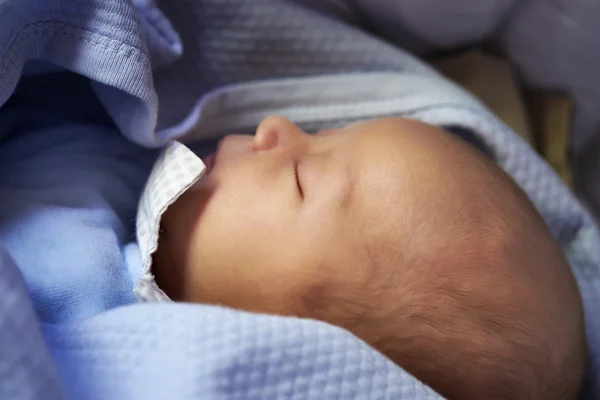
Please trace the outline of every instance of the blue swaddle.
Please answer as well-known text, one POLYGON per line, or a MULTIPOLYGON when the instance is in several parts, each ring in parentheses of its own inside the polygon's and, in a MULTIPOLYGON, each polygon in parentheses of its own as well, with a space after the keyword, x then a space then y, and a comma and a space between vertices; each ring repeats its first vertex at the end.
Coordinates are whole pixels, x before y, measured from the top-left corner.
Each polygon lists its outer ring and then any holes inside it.
MULTIPOLYGON (((229 132, 251 132, 264 115, 285 114, 308 130, 388 115, 401 115, 472 132, 531 198, 566 253, 580 285, 586 308, 591 378, 600 374, 600 238, 590 216, 533 150, 468 95, 401 50, 351 26, 286 1, 215 0, 164 2, 160 12, 151 1, 101 0, 0 0, 0 275, 0 398, 10 399, 366 399, 439 399, 437 394, 352 335, 336 327, 314 321, 251 314, 212 306, 179 304, 133 304, 131 289, 141 270, 140 255, 133 236, 136 202, 158 148, 174 137, 189 141, 214 138, 229 132)), ((588 398, 599 388, 599 380, 590 379, 588 398)))

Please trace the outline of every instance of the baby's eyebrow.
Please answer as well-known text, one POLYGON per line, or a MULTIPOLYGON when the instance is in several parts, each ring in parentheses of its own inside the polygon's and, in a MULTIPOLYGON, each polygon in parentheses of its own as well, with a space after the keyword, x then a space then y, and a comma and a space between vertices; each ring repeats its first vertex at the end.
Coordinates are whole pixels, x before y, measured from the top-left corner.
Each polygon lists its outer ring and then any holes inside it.
POLYGON ((340 179, 342 179, 342 183, 340 191, 338 195, 338 199, 340 207, 346 212, 349 210, 354 196, 355 195, 356 181, 355 172, 352 167, 350 162, 344 160, 342 165, 340 179))

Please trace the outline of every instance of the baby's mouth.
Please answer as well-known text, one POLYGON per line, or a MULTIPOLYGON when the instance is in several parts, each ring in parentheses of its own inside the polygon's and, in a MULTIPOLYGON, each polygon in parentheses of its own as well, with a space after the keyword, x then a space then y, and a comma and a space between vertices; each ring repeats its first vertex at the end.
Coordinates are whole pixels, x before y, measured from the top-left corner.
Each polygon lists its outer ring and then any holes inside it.
POLYGON ((192 185, 191 190, 195 191, 198 190, 204 190, 207 186, 207 179, 206 179, 213 169, 215 162, 215 154, 211 154, 201 158, 202 163, 204 164, 206 168, 201 176, 197 181, 197 182, 192 185))
POLYGON ((211 154, 211 155, 204 157, 201 159, 204 164, 206 167, 206 172, 207 174, 211 172, 214 166, 215 158, 215 154, 211 154))

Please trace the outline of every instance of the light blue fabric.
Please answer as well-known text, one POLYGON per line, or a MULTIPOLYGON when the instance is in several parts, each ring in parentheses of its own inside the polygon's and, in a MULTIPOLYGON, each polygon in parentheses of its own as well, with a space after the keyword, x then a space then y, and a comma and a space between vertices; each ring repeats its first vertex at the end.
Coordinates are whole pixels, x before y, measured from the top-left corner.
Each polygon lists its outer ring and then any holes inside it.
POLYGON ((600 164, 598 154, 600 150, 600 114, 597 109, 600 102, 600 45, 600 1, 546 0, 425 0, 416 1, 406 0, 384 1, 362 0, 292 0, 325 14, 369 29, 409 50, 421 54, 429 52, 476 46, 484 42, 490 43, 510 59, 518 73, 522 83, 532 89, 544 89, 569 93, 576 104, 571 135, 571 147, 573 167, 576 171, 576 188, 584 195, 600 220, 600 164))
POLYGON ((49 75, 37 75, 22 80, 17 91, 0 111, 0 136, 7 138, 0 147, 0 243, 13 257, 25 277, 35 310, 43 322, 61 322, 88 317, 110 308, 135 301, 131 291, 131 276, 123 266, 122 247, 134 240, 132 236, 137 200, 156 152, 135 145, 120 135, 94 96, 89 80, 68 73, 56 72, 49 75))
MULTIPOLYGON (((436 394, 347 332, 325 324, 289 318, 256 315, 214 307, 181 304, 131 305, 131 281, 139 271, 139 253, 133 240, 133 209, 155 153, 133 143, 155 148, 173 137, 213 138, 227 132, 250 132, 261 118, 272 113, 285 114, 310 130, 384 115, 401 115, 472 132, 531 198, 566 253, 579 282, 585 302, 592 377, 600 375, 600 239, 591 218, 536 154, 478 103, 406 53, 358 29, 295 4, 278 0, 199 0, 161 3, 170 22, 148 1, 104 0, 0 0, 0 181, 0 366, 0 398, 10 399, 370 399, 436 399, 436 394), (67 69, 88 78, 78 78, 63 71, 67 69), (28 76, 16 86, 22 71, 28 76), (26 60, 37 60, 24 70, 26 60)), ((599 381, 591 380, 589 397, 599 381)))

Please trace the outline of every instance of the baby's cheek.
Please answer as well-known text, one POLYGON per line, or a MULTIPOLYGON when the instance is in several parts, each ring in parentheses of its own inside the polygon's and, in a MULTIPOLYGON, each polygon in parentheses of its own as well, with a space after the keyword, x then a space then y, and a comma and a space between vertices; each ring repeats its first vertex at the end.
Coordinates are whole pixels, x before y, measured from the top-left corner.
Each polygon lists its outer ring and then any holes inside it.
POLYGON ((225 246, 221 243, 210 242, 203 245, 209 246, 210 251, 200 252, 193 265, 194 277, 188 284, 189 301, 212 304, 216 304, 247 311, 285 315, 295 315, 298 290, 300 278, 293 272, 299 268, 293 264, 292 260, 275 253, 262 251, 251 243, 231 247, 225 246))
POLYGON ((306 238, 311 238, 310 232, 303 232, 296 227, 298 215, 287 212, 287 192, 259 190, 260 186, 256 183, 250 187, 242 183, 229 186, 230 180, 223 179, 206 203, 192 233, 187 269, 186 300, 195 302, 215 304, 251 311, 289 315, 293 313, 299 286, 311 275, 312 262, 308 260, 318 249, 306 245, 306 238))

